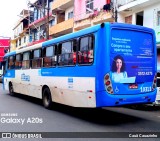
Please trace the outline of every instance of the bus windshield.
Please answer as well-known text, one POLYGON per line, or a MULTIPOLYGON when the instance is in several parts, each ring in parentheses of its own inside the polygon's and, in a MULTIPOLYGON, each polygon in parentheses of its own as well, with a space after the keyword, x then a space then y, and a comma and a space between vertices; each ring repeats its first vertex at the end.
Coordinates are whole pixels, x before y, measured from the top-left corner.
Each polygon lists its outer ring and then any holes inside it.
POLYGON ((136 55, 149 56, 153 55, 153 43, 152 34, 144 32, 141 32, 133 30, 112 29, 111 40, 111 52, 114 53, 130 55, 136 55))

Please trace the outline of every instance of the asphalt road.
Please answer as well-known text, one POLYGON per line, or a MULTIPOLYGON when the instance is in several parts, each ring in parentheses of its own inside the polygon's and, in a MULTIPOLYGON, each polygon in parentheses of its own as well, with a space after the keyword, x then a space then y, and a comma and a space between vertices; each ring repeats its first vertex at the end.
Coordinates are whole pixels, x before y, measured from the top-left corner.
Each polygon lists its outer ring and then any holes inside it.
MULTIPOLYGON (((139 109, 135 109, 126 107, 112 107, 99 109, 95 109, 75 108, 58 104, 54 105, 52 110, 48 110, 43 107, 41 100, 22 95, 10 96, 7 91, 2 90, 2 86, 0 83, 0 109, 1 117, 0 128, 0 132, 132 132, 160 132, 160 107, 140 107, 139 109), (11 122, 10 118, 19 119, 11 122)), ((118 140, 115 138, 109 139, 107 138, 91 139, 94 140, 113 140, 111 141, 118 140)), ((63 140, 72 140, 62 138, 56 139, 53 140, 63 140)), ((145 140, 147 139, 140 139, 132 138, 132 140, 145 140)), ((128 139, 117 139, 119 140, 131 140, 129 137, 128 139)), ((152 138, 148 140, 160 140, 152 138)), ((76 139, 72 139, 73 140, 80 140, 82 139, 76 139)), ((88 138, 83 140, 91 140, 88 138)), ((48 140, 52 140, 54 139, 45 139, 48 140)))

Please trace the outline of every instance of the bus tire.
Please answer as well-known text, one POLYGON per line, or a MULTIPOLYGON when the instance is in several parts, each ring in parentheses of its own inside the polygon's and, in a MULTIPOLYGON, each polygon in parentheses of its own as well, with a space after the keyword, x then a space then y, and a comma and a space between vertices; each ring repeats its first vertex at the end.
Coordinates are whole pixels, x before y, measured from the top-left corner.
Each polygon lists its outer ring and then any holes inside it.
POLYGON ((14 96, 15 94, 12 83, 10 81, 9 86, 9 95, 14 96))
POLYGON ((50 91, 48 87, 45 87, 43 91, 43 97, 42 98, 43 102, 43 106, 47 109, 51 109, 52 105, 52 99, 50 91))

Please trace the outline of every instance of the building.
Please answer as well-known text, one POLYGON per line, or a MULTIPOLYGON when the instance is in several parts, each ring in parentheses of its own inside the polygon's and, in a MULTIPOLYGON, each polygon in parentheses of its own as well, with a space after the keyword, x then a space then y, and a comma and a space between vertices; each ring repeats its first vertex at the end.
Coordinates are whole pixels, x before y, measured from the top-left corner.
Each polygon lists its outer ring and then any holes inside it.
POLYGON ((6 52, 7 53, 10 49, 10 38, 8 37, 0 37, 0 83, 2 80, 2 64, 3 58, 6 52))
POLYGON ((53 4, 52 5, 52 14, 55 18, 55 25, 51 26, 49 29, 49 35, 53 38, 67 34, 73 32, 73 26, 74 20, 73 22, 74 10, 74 1, 76 0, 54 0, 53 4))
POLYGON ((159 49, 160 45, 160 0, 117 0, 117 3, 115 3, 118 11, 118 22, 133 24, 144 26, 155 29, 156 35, 157 45, 159 49))
POLYGON ((3 60, 3 58, 6 52, 7 53, 10 49, 10 37, 1 37, 0 35, 0 62, 4 61, 3 60))
MULTIPOLYGON (((157 62, 158 60, 157 67, 157 71, 160 72, 160 0, 120 0, 118 1, 117 1, 116 5, 118 12, 118 22, 133 24, 144 26, 151 28, 152 28, 155 30, 157 46, 157 62)), ((158 75, 159 77, 159 72, 158 75)))
POLYGON ((85 28, 89 27, 93 25, 105 22, 113 22, 115 17, 114 10, 114 5, 113 7, 114 1, 112 0, 75 0, 74 7, 74 31, 77 31, 82 29, 85 28))
POLYGON ((29 33, 30 37, 29 38, 29 42, 28 46, 38 43, 42 42, 51 38, 49 35, 49 27, 53 26, 55 23, 55 16, 52 15, 52 5, 54 0, 38 0, 34 2, 36 3, 29 3, 29 11, 31 11, 30 17, 29 20, 29 33))
POLYGON ((19 20, 13 29, 14 33, 13 38, 11 40, 11 51, 22 48, 26 47, 28 43, 29 39, 29 31, 28 26, 29 22, 28 21, 29 17, 29 13, 28 10, 24 10, 26 9, 22 10, 19 16, 20 18, 19 20))

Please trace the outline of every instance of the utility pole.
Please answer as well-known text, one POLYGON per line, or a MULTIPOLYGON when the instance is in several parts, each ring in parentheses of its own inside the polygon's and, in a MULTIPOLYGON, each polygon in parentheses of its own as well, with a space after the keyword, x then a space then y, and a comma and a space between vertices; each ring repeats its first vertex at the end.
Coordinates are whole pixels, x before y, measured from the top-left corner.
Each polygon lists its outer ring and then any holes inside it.
POLYGON ((47 0, 48 5, 47 6, 47 25, 46 23, 47 29, 46 27, 47 31, 46 29, 47 35, 47 40, 49 40, 49 10, 50 12, 49 5, 50 7, 49 2, 49 0, 47 0))
POLYGON ((118 14, 117 7, 118 7, 117 4, 118 6, 117 0, 114 0, 114 14, 115 22, 119 21, 118 20, 118 14))
POLYGON ((118 18, 118 16, 117 7, 115 10, 115 22, 117 22, 118 18))
POLYGON ((42 0, 42 4, 44 12, 43 10, 44 13, 45 21, 46 37, 47 41, 49 38, 49 0, 42 0), (47 16, 46 14, 46 10, 47 9, 47 16), (46 4, 47 4, 47 8, 46 8, 46 4), (46 3, 45 4, 45 2, 46 2, 46 3))

